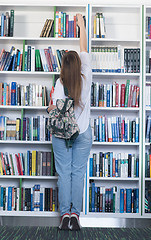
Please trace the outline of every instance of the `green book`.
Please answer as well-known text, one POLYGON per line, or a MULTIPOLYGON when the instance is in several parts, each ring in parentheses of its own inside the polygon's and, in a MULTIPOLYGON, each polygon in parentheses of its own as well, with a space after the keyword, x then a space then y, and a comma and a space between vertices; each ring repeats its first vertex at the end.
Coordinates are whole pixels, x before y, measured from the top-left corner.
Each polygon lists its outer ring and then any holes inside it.
POLYGON ((56 36, 55 32, 56 28, 56 6, 54 6, 54 38, 56 36))
POLYGON ((25 40, 23 40, 23 49, 22 62, 22 71, 24 71, 25 65, 25 40))
POLYGON ((125 107, 128 107, 128 103, 129 91, 130 80, 127 80, 126 84, 125 97, 125 107))
POLYGON ((38 57, 37 48, 35 51, 35 71, 38 71, 38 57))
POLYGON ((14 10, 10 10, 10 22, 9 35, 11 37, 13 37, 14 25, 14 10))
POLYGON ((41 61, 39 49, 37 49, 37 53, 38 65, 38 71, 42 71, 43 69, 41 63, 41 61))
POLYGON ((66 37, 66 13, 63 13, 63 37, 66 37))

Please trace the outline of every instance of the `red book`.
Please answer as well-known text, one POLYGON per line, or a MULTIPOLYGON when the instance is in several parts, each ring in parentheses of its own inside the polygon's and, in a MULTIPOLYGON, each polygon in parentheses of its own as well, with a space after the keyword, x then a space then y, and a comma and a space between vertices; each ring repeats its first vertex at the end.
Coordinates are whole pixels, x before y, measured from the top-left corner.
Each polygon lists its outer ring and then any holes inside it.
POLYGON ((141 88, 137 87, 136 94, 136 107, 138 107, 139 101, 139 93, 140 89, 141 88))
POLYGON ((76 16, 74 16, 74 38, 76 38, 76 16))
POLYGON ((128 107, 131 107, 132 105, 132 92, 133 86, 131 84, 130 88, 130 91, 128 101, 128 107))
POLYGON ((0 63, 2 58, 4 51, 5 53, 4 47, 1 51, 0 56, 0 63))
POLYGON ((23 171, 22 167, 20 154, 18 152, 18 159, 20 170, 21 175, 23 175, 23 171))
POLYGON ((49 53, 48 49, 44 49, 45 54, 48 67, 49 71, 49 72, 53 72, 53 69, 51 61, 49 54, 49 53))
POLYGON ((3 175, 6 175, 5 165, 4 162, 3 153, 1 152, 2 165, 3 169, 3 175))
POLYGON ((66 37, 69 37, 69 15, 66 15, 66 37))
POLYGON ((61 12, 59 12, 58 26, 58 37, 61 37, 61 12))
POLYGON ((20 60, 19 67, 19 71, 21 71, 22 65, 22 58, 23 54, 20 54, 20 60))
POLYGON ((21 175, 21 172, 19 164, 18 155, 16 153, 15 156, 17 166, 18 174, 21 175))
POLYGON ((126 213, 126 188, 124 191, 124 213, 126 213))
MULTIPOLYGON (((113 157, 113 177, 115 177, 115 157, 113 157)), ((114 156, 114 155, 113 154, 113 156, 114 156)))
POLYGON ((121 107, 124 107, 125 105, 125 84, 122 84, 121 87, 121 107))
POLYGON ((119 105, 118 101, 119 97, 119 85, 120 84, 116 83, 116 92, 115 103, 116 105, 114 106, 118 107, 119 105))
POLYGON ((100 197, 100 212, 104 211, 103 210, 102 208, 103 204, 103 194, 101 192, 100 197))

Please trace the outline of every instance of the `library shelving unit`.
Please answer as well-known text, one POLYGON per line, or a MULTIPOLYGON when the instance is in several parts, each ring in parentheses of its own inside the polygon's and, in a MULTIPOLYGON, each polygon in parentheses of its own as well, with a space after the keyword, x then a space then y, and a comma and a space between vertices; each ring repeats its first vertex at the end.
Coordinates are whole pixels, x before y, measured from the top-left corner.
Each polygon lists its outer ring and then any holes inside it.
MULTIPOLYGON (((74 16, 78 12, 86 16, 86 24, 88 24, 88 18, 87 5, 64 5, 40 4, 9 4, 0 4, 0 15, 14 8, 14 33, 13 37, 0 37, 0 49, 4 48, 6 51, 10 51, 11 45, 22 50, 24 40, 26 45, 36 46, 34 48, 41 49, 48 48, 49 45, 54 49, 64 49, 80 51, 79 38, 57 38, 53 37, 49 38, 45 38, 39 37, 46 19, 49 18, 54 19, 54 11, 62 11, 74 16)), ((27 85, 30 83, 40 84, 46 86, 49 94, 54 81, 59 77, 59 72, 34 72, 0 71, 0 82, 10 83, 15 81, 19 84, 27 85)), ((41 187, 50 187, 55 188, 57 185, 57 176, 0 176, 0 186, 12 186, 19 187, 21 183, 23 187, 32 187, 36 184, 40 184, 41 187)), ((42 142, 32 141, 4 141, 0 140, 0 152, 16 153, 23 152, 27 152, 27 150, 51 151, 51 142, 46 141, 42 142)), ((27 106, 0 106, 0 115, 10 117, 10 119, 16 119, 17 117, 21 117, 21 112, 26 117, 42 115, 48 116, 45 110, 47 107, 27 106)), ((46 212, 44 211, 40 212, 12 211, 0 211, 0 216, 28 216, 51 217, 59 216, 59 212, 46 212)), ((83 209, 81 213, 84 214, 85 204, 85 195, 84 193, 83 202, 83 209)))
POLYGON ((150 56, 147 56, 147 51, 148 53, 151 49, 151 38, 150 40, 148 36, 147 21, 147 17, 151 17, 151 6, 147 5, 146 5, 144 6, 143 7, 143 16, 142 20, 143 32, 143 57, 144 61, 143 66, 143 111, 143 147, 142 145, 143 150, 143 154, 142 171, 142 216, 145 218, 151 218, 151 213, 149 213, 145 212, 145 205, 149 205, 147 203, 147 198, 145 189, 149 189, 151 182, 150 183, 151 179, 150 177, 146 177, 146 166, 147 168, 146 161, 146 157, 145 153, 149 154, 150 142, 146 142, 146 124, 147 116, 150 116, 151 114, 151 107, 148 101, 147 101, 149 97, 150 100, 150 96, 151 92, 147 93, 147 85, 150 86, 151 84, 151 73, 149 73, 149 64, 146 62, 149 61, 150 56))
MULTIPOLYGON (((141 147, 142 141, 142 93, 142 63, 140 63, 140 73, 125 73, 93 72, 92 75, 92 80, 95 84, 97 82, 100 84, 111 84, 116 81, 120 84, 125 84, 128 79, 130 80, 130 84, 136 85, 140 87, 140 93, 139 106, 138 108, 105 107, 91 107, 91 118, 95 118, 106 115, 108 117, 117 116, 121 116, 127 117, 131 119, 138 117, 139 119, 139 143, 125 142, 94 142, 92 146, 91 152, 94 153, 104 152, 127 153, 136 154, 139 158, 139 177, 135 178, 107 177, 89 177, 89 162, 88 160, 87 173, 87 195, 86 212, 89 217, 106 218, 137 218, 141 217, 141 171, 142 151, 141 147), (113 213, 109 212, 89 212, 89 187, 91 186, 91 182, 94 182, 96 187, 100 187, 111 188, 115 186, 122 188, 139 188, 139 213, 123 213, 117 212, 113 213)), ((93 47, 116 47, 119 45, 123 48, 140 48, 140 60, 141 58, 142 41, 141 34, 141 21, 142 17, 141 6, 135 5, 90 5, 90 12, 89 16, 90 20, 89 39, 89 51, 92 52, 91 49, 93 47), (97 13, 103 13, 105 20, 106 35, 105 38, 94 38, 93 31, 93 27, 94 15, 97 13)))

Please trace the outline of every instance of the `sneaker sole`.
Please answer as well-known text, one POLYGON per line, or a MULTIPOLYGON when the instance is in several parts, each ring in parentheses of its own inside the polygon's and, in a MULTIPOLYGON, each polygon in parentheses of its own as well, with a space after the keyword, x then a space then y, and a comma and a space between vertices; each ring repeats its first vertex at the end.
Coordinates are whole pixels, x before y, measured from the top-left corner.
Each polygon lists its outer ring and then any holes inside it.
POLYGON ((71 230, 80 230, 81 228, 79 225, 77 220, 76 217, 71 217, 71 223, 70 223, 72 227, 71 230))
POLYGON ((65 217, 63 220, 62 226, 58 228, 61 230, 69 230, 69 217, 65 217))

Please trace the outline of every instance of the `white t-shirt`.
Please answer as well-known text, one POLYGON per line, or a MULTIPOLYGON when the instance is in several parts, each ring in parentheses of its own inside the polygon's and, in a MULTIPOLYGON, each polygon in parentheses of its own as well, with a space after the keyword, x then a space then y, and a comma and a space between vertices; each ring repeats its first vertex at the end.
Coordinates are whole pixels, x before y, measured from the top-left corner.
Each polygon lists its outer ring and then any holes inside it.
MULTIPOLYGON (((90 58, 90 54, 86 52, 82 52, 80 53, 81 65, 81 72, 84 74, 85 78, 82 77, 82 83, 81 100, 83 104, 83 108, 79 107, 75 107, 74 111, 75 113, 76 120, 80 130, 80 134, 86 131, 89 125, 90 113, 90 98, 91 90, 92 76, 92 72, 90 58)), ((57 98, 58 99, 65 99, 66 97, 64 93, 64 88, 61 82, 59 78, 56 82, 53 99, 53 103, 55 106, 57 98)))

